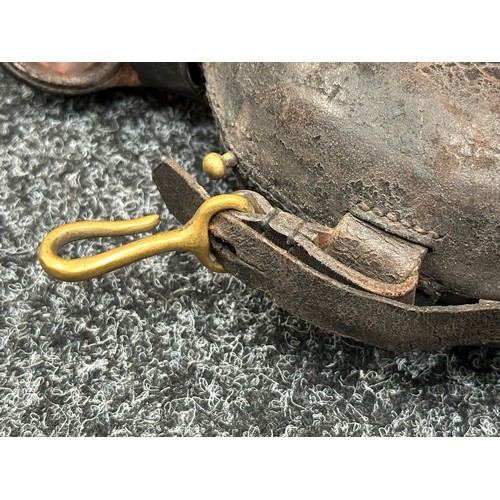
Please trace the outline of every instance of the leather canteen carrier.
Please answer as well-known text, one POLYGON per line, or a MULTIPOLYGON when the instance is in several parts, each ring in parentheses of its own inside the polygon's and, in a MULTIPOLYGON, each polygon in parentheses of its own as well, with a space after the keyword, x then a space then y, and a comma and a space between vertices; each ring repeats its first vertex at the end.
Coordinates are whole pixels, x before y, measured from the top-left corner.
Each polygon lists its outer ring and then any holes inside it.
POLYGON ((406 350, 500 343, 500 64, 456 63, 209 63, 198 65, 183 63, 105 63, 55 70, 53 65, 11 63, 7 67, 21 78, 43 88, 64 93, 80 93, 116 85, 147 85, 207 96, 227 154, 210 153, 203 161, 204 170, 215 179, 231 167, 248 190, 213 198, 178 164, 167 159, 153 171, 153 178, 168 208, 185 226, 178 230, 149 237, 90 258, 68 260, 57 257, 57 250, 67 242, 90 236, 133 233, 155 227, 157 216, 125 222, 78 222, 53 230, 42 243, 39 254, 42 265, 54 277, 71 280, 91 278, 147 256, 170 250, 191 250, 210 269, 230 272, 252 287, 269 295, 280 307, 322 329, 390 350, 406 350))

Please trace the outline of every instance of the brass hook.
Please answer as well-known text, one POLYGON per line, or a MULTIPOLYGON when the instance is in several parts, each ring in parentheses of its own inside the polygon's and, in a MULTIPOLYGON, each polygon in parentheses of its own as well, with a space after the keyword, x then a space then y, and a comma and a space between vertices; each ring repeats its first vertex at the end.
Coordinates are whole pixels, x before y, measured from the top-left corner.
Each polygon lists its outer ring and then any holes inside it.
POLYGON ((224 267, 211 257, 208 228, 211 218, 219 212, 232 209, 243 212, 254 212, 253 207, 244 197, 234 194, 226 194, 210 198, 203 203, 188 222, 180 228, 141 239, 93 256, 73 259, 65 259, 58 256, 57 252, 66 244, 73 241, 100 236, 129 235, 154 229, 160 222, 160 215, 152 215, 128 221, 81 221, 63 225, 51 231, 41 243, 38 256, 43 269, 52 277, 67 281, 79 281, 94 278, 148 257, 171 251, 190 251, 208 268, 217 272, 224 272, 224 267))

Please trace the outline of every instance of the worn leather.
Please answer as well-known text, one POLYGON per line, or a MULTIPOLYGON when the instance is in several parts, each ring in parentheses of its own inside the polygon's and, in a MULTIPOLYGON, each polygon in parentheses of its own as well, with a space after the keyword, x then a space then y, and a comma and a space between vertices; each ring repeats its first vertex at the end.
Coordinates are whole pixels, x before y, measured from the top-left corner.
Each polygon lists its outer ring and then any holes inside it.
POLYGON ((500 300, 500 64, 333 63, 329 64, 211 63, 204 65, 208 97, 226 147, 237 155, 239 165, 236 170, 247 186, 263 194, 276 205, 305 219, 334 227, 347 212, 390 233, 428 248, 421 270, 422 285, 432 295, 449 292, 471 298, 500 300))
MULTIPOLYGON (((382 297, 341 282, 305 259, 301 249, 300 233, 291 232, 281 240, 269 222, 269 213, 276 208, 267 206, 257 194, 243 192, 256 205, 258 213, 253 215, 225 212, 214 217, 210 225, 212 247, 215 256, 227 271, 235 275, 250 286, 269 295, 278 305, 293 314, 327 331, 346 336, 376 346, 392 350, 430 349, 448 346, 500 343, 500 304, 494 302, 453 306, 415 306, 382 297)), ((208 196, 205 190, 174 161, 165 161, 154 170, 153 178, 169 210, 184 224, 208 196)))

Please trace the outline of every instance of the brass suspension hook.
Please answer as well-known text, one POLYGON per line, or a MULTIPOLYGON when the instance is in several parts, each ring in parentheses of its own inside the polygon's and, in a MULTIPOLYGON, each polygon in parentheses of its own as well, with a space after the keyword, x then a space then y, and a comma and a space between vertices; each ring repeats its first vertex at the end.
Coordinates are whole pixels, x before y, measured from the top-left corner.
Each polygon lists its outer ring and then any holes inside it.
POLYGON ((243 212, 254 212, 252 206, 244 197, 234 194, 226 194, 210 198, 201 205, 190 220, 181 228, 147 237, 93 256, 71 259, 58 257, 57 252, 67 243, 92 237, 136 234, 153 229, 161 222, 158 214, 128 221, 81 221, 63 225, 51 231, 42 241, 38 256, 43 269, 52 277, 67 281, 78 281, 91 279, 151 256, 172 251, 190 251, 208 268, 217 272, 224 272, 224 267, 211 257, 208 228, 211 218, 219 212, 232 209, 243 212))

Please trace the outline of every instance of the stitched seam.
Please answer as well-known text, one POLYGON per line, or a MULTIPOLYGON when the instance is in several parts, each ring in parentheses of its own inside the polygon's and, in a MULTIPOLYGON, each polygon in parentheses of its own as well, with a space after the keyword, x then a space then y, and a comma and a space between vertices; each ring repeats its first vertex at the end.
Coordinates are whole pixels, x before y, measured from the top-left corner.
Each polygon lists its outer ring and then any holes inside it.
POLYGON ((384 213, 380 208, 376 207, 371 207, 365 202, 359 202, 355 205, 364 212, 369 212, 379 218, 384 218, 388 220, 391 224, 397 224, 401 226, 407 230, 411 230, 422 236, 428 236, 434 239, 438 239, 442 237, 434 231, 424 229, 417 225, 412 226, 410 222, 405 219, 399 219, 396 213, 390 212, 384 213))

